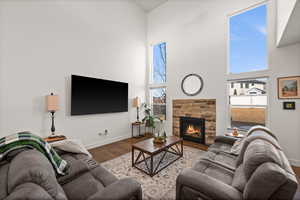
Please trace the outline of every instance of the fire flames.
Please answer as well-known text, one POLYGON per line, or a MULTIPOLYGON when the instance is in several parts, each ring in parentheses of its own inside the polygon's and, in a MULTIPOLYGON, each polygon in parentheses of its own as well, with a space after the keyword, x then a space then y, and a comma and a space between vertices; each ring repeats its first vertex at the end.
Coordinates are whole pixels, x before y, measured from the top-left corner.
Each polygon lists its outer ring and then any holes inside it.
POLYGON ((199 135, 201 134, 201 131, 197 128, 192 125, 188 125, 187 130, 186 128, 186 133, 190 135, 196 135, 194 134, 199 135))

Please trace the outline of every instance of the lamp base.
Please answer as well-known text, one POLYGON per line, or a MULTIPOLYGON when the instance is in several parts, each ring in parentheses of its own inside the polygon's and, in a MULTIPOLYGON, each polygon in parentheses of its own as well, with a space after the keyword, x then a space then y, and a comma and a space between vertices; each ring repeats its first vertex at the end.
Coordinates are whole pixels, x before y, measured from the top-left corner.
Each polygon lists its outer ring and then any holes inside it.
POLYGON ((49 138, 54 138, 59 136, 57 135, 52 133, 52 134, 47 137, 49 138))

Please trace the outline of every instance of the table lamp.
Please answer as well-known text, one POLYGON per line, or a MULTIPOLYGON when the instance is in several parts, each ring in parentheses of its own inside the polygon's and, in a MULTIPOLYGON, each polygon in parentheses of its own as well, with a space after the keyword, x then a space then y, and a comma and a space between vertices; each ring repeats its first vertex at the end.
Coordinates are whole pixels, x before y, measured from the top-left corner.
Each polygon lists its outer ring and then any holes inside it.
POLYGON ((52 92, 50 95, 47 95, 47 109, 49 113, 50 111, 51 115, 52 122, 51 127, 51 136, 49 137, 54 137, 56 136, 55 133, 54 116, 55 112, 59 110, 59 99, 58 95, 54 95, 52 92))
POLYGON ((139 97, 135 97, 133 100, 133 108, 134 106, 137 110, 137 122, 141 122, 139 120, 139 109, 141 102, 140 103, 140 98, 139 97))

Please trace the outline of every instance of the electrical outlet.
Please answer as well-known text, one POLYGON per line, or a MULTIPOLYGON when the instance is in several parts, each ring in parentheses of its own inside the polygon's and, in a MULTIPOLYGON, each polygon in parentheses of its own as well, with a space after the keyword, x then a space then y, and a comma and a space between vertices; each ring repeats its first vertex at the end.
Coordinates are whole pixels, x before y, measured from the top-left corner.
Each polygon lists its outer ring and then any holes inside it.
POLYGON ((100 132, 99 131, 98 135, 101 136, 104 134, 100 132))

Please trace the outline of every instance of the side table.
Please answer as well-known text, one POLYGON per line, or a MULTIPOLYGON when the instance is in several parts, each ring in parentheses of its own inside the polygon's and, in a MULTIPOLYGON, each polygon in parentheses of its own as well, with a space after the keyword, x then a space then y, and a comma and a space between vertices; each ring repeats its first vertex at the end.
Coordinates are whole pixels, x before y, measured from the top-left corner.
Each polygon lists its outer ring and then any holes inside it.
POLYGON ((58 135, 56 136, 52 136, 45 138, 44 137, 44 141, 48 142, 49 143, 63 140, 67 139, 66 136, 62 135, 58 135))
POLYGON ((133 122, 131 125, 132 137, 134 138, 143 137, 143 135, 141 133, 141 126, 144 124, 141 122, 133 122), (138 131, 138 135, 136 136, 134 136, 134 131, 135 127, 138 131))

